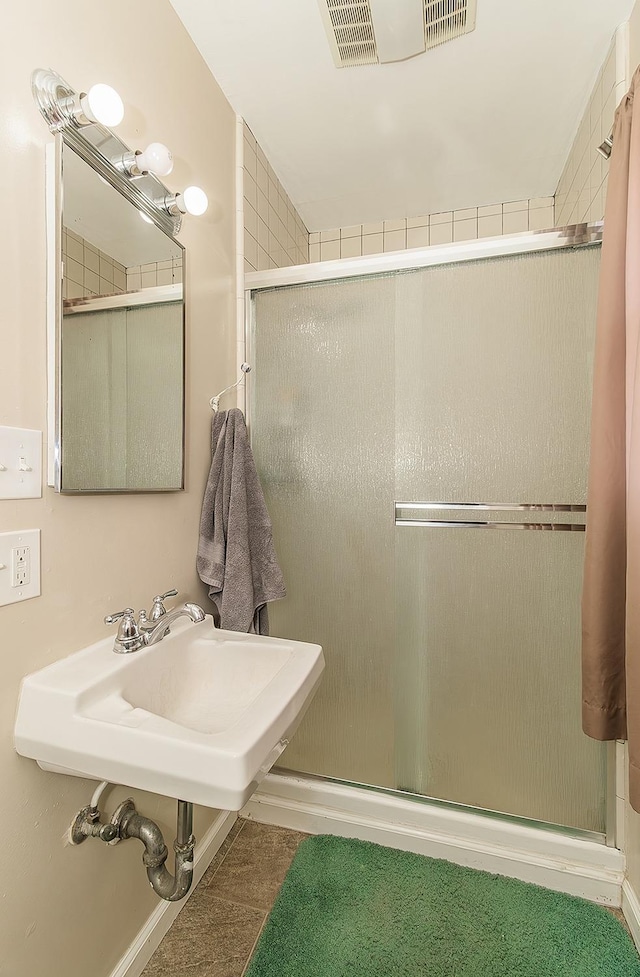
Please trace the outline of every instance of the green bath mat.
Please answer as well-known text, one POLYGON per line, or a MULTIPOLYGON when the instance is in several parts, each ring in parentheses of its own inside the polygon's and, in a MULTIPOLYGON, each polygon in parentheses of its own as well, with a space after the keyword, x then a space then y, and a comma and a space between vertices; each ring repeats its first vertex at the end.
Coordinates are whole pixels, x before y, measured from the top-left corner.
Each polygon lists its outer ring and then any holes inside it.
POLYGON ((388 849, 370 843, 330 836, 317 836, 302 841, 252 958, 246 977, 430 977, 640 977, 640 960, 626 931, 609 911, 585 901, 528 884, 416 855, 388 849))

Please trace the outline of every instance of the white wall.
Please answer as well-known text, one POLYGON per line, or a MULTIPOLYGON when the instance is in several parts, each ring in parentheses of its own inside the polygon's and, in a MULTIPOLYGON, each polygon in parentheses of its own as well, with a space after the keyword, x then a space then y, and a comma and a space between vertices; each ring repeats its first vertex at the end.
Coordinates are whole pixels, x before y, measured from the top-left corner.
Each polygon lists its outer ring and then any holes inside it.
MULTIPOLYGON (((128 112, 119 132, 132 147, 141 148, 154 138, 168 143, 176 157, 175 171, 166 181, 172 190, 196 182, 205 188, 213 202, 207 217, 186 220, 181 238, 187 249, 187 407, 186 492, 153 496, 61 497, 45 487, 43 499, 0 503, 0 531, 39 527, 42 531, 42 597, 0 609, 0 823, 3 841, 0 851, 0 972, 11 977, 106 977, 157 903, 141 861, 141 846, 131 841, 111 849, 92 841, 79 848, 64 847, 63 838, 74 813, 87 802, 94 784, 45 772, 13 751, 12 734, 20 677, 108 634, 102 623, 103 614, 128 606, 148 606, 151 596, 171 586, 207 604, 194 567, 202 492, 209 462, 209 397, 230 382, 235 370, 234 220, 234 115, 167 0, 113 0, 106 6, 71 0, 9 4, 3 18, 2 84, 0 94, 0 175, 4 192, 2 250, 4 311, 0 323, 0 424, 46 429, 44 148, 51 137, 30 95, 31 70, 52 66, 77 89, 99 81, 111 82, 122 94, 128 112)), ((161 823, 170 845, 175 827, 175 802, 120 789, 107 798, 108 808, 131 792, 141 810, 161 823)), ((195 831, 202 837, 212 812, 199 811, 195 831)))

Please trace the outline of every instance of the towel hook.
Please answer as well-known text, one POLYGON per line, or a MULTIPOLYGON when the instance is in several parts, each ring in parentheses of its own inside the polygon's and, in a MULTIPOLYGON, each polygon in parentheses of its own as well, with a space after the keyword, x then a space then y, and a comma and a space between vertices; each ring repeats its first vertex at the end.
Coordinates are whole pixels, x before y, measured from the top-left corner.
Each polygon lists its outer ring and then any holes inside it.
POLYGON ((241 364, 241 375, 237 381, 224 389, 217 395, 211 398, 209 402, 211 407, 214 412, 217 412, 219 408, 219 402, 222 396, 226 393, 240 385, 245 378, 246 374, 251 371, 251 366, 245 362, 241 364))

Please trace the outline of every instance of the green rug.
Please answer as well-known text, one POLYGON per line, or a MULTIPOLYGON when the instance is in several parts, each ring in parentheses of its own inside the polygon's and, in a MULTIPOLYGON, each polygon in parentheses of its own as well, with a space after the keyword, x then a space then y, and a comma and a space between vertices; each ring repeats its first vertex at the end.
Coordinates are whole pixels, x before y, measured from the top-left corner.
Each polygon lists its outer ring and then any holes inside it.
POLYGON ((473 977, 640 977, 640 961, 630 937, 615 917, 605 909, 582 900, 511 879, 368 843, 331 836, 316 836, 303 841, 290 868, 250 963, 246 977, 473 977))

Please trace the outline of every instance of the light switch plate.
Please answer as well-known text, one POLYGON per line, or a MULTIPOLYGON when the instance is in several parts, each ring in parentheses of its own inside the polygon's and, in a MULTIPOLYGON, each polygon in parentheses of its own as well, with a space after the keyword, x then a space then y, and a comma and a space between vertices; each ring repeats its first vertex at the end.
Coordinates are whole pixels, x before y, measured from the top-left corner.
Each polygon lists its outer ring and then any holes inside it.
POLYGON ((0 499, 40 498, 42 494, 42 431, 0 426, 0 499))
POLYGON ((14 603, 39 596, 41 592, 40 581, 40 529, 0 533, 0 606, 14 603), (17 586, 12 584, 17 580, 17 586))

